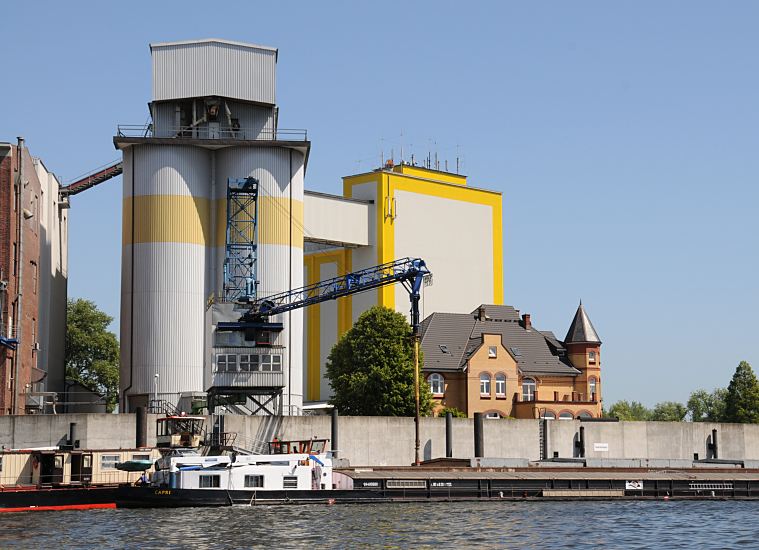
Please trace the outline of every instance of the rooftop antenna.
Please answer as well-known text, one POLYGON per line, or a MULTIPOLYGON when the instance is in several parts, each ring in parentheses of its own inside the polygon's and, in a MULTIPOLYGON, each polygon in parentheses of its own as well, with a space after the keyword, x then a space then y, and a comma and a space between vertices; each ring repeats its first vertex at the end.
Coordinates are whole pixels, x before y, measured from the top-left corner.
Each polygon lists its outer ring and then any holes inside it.
POLYGON ((404 160, 403 143, 403 131, 401 128, 400 139, 400 164, 403 164, 404 160))

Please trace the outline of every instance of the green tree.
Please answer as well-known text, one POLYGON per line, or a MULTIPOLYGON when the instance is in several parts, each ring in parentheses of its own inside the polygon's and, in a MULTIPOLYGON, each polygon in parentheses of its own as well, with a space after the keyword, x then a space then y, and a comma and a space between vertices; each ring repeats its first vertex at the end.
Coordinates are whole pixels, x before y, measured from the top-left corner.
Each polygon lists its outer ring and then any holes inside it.
POLYGON ((112 412, 117 402, 119 377, 119 342, 115 335, 107 329, 113 318, 99 310, 92 301, 81 299, 67 301, 67 328, 65 346, 65 359, 66 377, 70 380, 75 381, 103 395, 106 399, 108 413, 112 412))
MULTIPOLYGON (((403 315, 387 308, 375 306, 362 314, 351 329, 344 334, 331 350, 326 365, 326 373, 333 391, 331 402, 342 414, 376 416, 415 416, 413 347, 411 337, 411 328, 403 315)), ((422 359, 420 351, 420 415, 427 416, 431 413, 432 401, 429 386, 421 380, 422 359)))
POLYGON ((623 421, 642 421, 649 420, 652 412, 639 402, 634 401, 630 402, 623 400, 624 401, 619 401, 612 405, 608 411, 607 416, 612 417, 616 417, 623 421))
POLYGON ((657 421, 665 421, 682 422, 688 411, 685 405, 677 402, 669 401, 656 404, 650 415, 650 420, 657 421))
POLYGON ((725 415, 725 401, 727 390, 723 388, 717 388, 711 393, 704 390, 697 390, 691 393, 686 406, 692 422, 720 422, 724 421, 725 415))
POLYGON ((759 383, 749 363, 745 361, 741 361, 736 370, 728 387, 725 399, 725 420, 729 422, 748 423, 759 423, 759 383))

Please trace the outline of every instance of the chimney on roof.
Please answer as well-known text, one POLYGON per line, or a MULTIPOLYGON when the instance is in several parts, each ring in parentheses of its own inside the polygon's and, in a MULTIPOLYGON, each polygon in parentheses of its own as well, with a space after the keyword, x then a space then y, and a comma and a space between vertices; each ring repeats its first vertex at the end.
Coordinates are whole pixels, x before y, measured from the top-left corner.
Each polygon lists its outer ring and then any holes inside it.
POLYGON ((526 313, 522 315, 522 320, 521 325, 527 330, 531 330, 531 315, 527 313, 526 313))
POLYGON ((488 318, 486 314, 486 309, 484 305, 480 305, 477 311, 477 320, 481 321, 485 321, 488 318))

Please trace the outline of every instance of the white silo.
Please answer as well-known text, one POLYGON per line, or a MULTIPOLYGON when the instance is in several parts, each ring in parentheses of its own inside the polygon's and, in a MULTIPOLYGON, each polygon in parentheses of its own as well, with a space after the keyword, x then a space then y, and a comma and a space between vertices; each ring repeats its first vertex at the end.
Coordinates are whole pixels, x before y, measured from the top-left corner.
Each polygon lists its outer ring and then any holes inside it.
MULTIPOLYGON (((222 342, 214 333, 215 322, 240 315, 229 304, 222 304, 227 179, 254 177, 260 182, 258 221, 258 294, 262 296, 303 286, 303 188, 304 168, 310 145, 304 134, 276 129, 275 81, 276 49, 219 40, 151 44, 153 67, 153 98, 150 104, 152 123, 144 127, 120 126, 114 142, 124 155, 121 351, 121 407, 124 412, 157 399, 188 408, 193 395, 199 397, 213 386, 279 388, 282 413, 297 414, 302 404, 302 311, 296 311, 279 316, 284 328, 267 343, 234 341, 226 334, 222 342), (261 374, 238 367, 267 359, 280 365, 281 374, 261 374)), ((244 403, 237 403, 240 413, 249 410, 244 403)))

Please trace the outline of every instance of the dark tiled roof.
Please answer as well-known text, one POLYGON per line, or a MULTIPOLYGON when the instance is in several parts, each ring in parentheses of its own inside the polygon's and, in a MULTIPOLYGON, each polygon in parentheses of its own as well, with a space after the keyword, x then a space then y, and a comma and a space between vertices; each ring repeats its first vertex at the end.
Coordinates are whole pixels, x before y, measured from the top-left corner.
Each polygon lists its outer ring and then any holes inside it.
POLYGON ((467 343, 475 321, 472 315, 465 314, 433 313, 420 324, 421 346, 424 353, 424 370, 454 371, 459 370, 467 343))
POLYGON ((600 339, 584 309, 581 302, 571 324, 564 342, 567 343, 601 343, 600 339))
POLYGON ((481 321, 476 318, 479 308, 469 315, 463 314, 435 313, 422 322, 422 346, 424 353, 424 369, 445 371, 462 370, 473 353, 482 345, 482 334, 497 334, 501 336, 502 343, 515 359, 521 371, 525 374, 544 374, 574 376, 580 372, 572 366, 564 355, 564 346, 550 333, 544 334, 535 329, 525 330, 520 323, 518 311, 510 306, 485 306, 486 320, 481 321))

